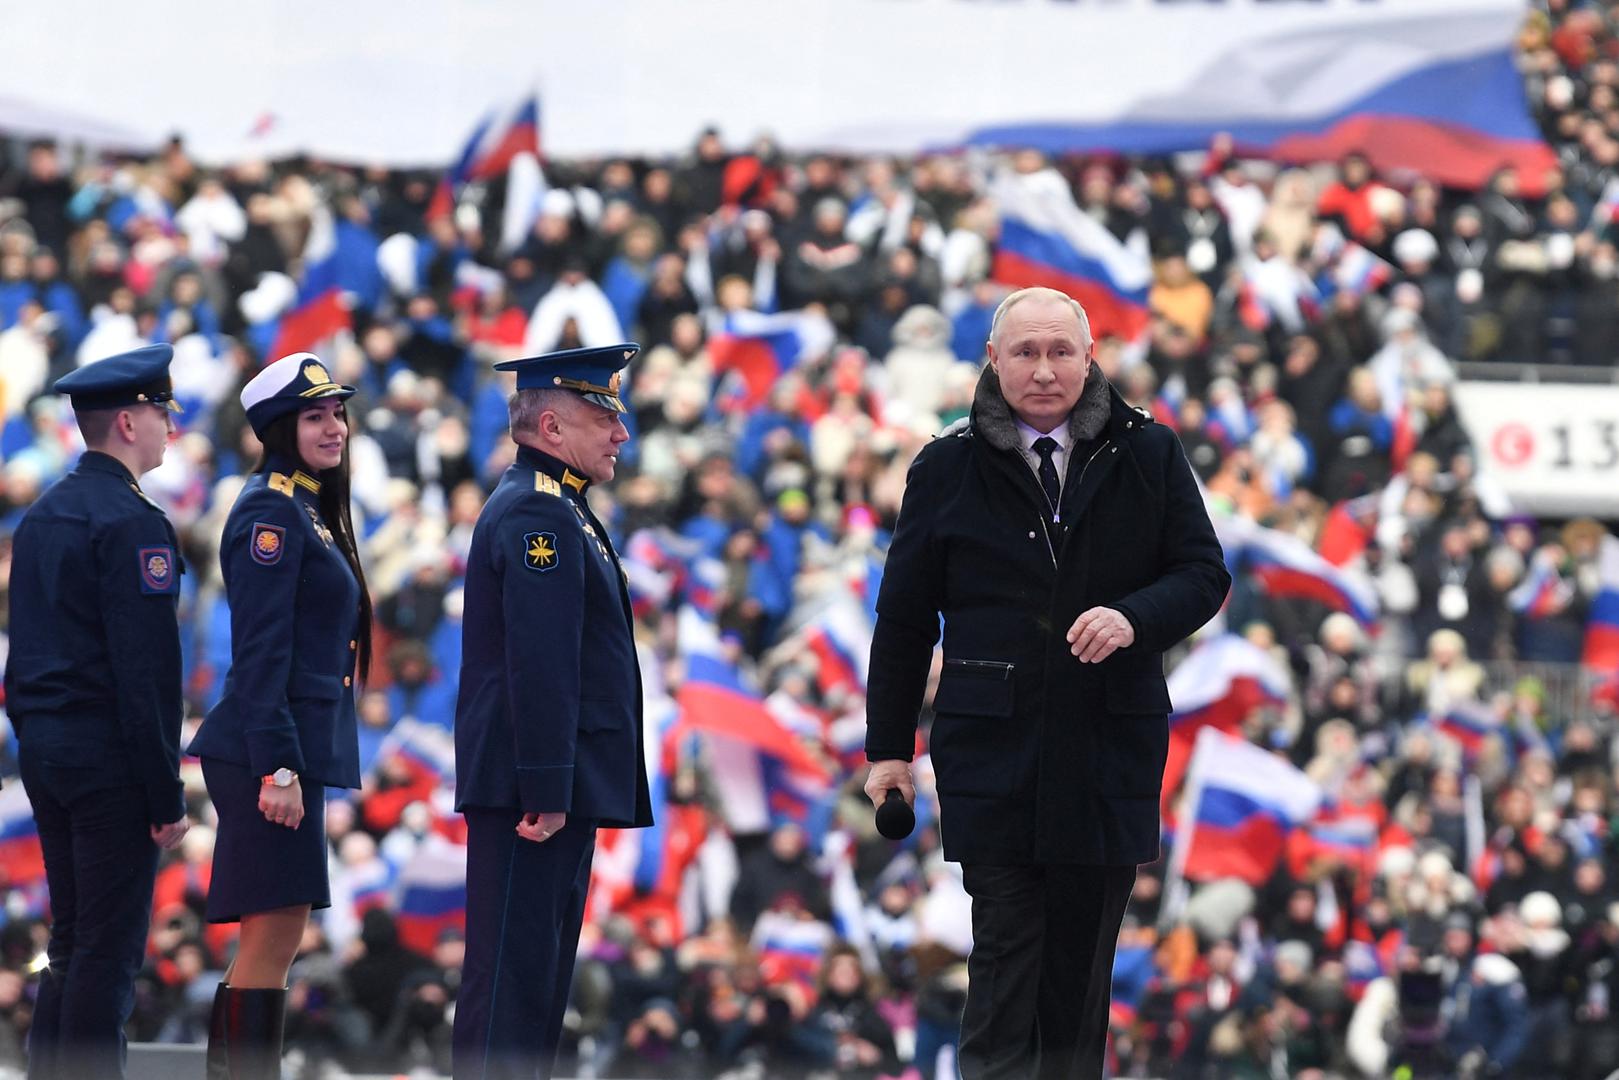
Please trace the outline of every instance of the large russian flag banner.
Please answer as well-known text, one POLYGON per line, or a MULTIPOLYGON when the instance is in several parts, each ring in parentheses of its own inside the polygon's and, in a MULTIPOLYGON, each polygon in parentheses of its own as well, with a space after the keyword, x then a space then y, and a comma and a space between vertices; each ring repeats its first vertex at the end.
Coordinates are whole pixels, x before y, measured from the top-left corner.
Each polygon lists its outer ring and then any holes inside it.
POLYGON ((1288 833, 1314 819, 1324 795, 1319 787, 1291 763, 1240 738, 1206 728, 1199 734, 1189 774, 1189 822, 1177 832, 1177 855, 1185 879, 1201 881, 1233 876, 1257 887, 1269 879, 1281 857, 1288 833))
POLYGON ((1082 303, 1090 321, 1093 340, 1112 335, 1133 342, 1145 333, 1149 319, 1147 301, 1153 271, 1143 232, 1131 244, 1118 240, 1103 224, 1077 207, 1067 181, 1052 168, 1029 173, 1002 171, 990 187, 1001 212, 1000 234, 991 274, 998 281, 1014 287, 1044 286, 1060 290, 1082 303))
MULTIPOLYGON (((9 120, 80 115, 117 144, 160 147, 167 132, 184 130, 189 153, 210 164, 308 154, 331 160, 413 167, 465 157, 466 119, 510 91, 509 72, 541 72, 546 85, 545 148, 561 157, 637 157, 686 152, 693 133, 712 123, 734 141, 765 130, 788 152, 915 153, 972 146, 1145 157, 1208 148, 1216 133, 1229 133, 1239 153, 1300 162, 1333 161, 1361 149, 1379 171, 1424 175, 1447 187, 1478 188, 1501 166, 1516 166, 1527 195, 1540 195, 1556 163, 1530 113, 1513 41, 1533 9, 1525 0, 1315 0, 1311 3, 1009 0, 778 0, 760 21, 758 0, 616 0, 605 20, 598 5, 553 1, 477 5, 475 18, 446 18, 440 6, 283 0, 275 7, 286 41, 241 50, 244 33, 262 38, 267 26, 247 15, 220 17, 200 0, 178 0, 175 10, 210 16, 185 18, 187 63, 146 65, 135 93, 116 58, 129 51, 130 26, 105 17, 99 0, 58 0, 42 9, 35 37, 44 47, 13 50, 0 74, 9 120), (723 58, 717 63, 685 65, 678 80, 661 77, 675 56, 723 58), (198 87, 252 87, 251 102, 232 103, 198 87), (299 28, 319 26, 320 63, 311 63, 299 28), (274 114, 268 130, 246 137, 264 113, 274 114), (814 72, 811 91, 796 72, 814 72)), ((497 114, 474 143, 494 151, 518 125, 497 114)))

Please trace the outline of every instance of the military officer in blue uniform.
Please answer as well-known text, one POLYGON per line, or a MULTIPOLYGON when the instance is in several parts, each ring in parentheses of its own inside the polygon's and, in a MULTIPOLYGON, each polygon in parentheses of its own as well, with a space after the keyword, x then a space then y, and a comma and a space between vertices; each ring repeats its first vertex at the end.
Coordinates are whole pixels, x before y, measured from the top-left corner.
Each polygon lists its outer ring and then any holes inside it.
POLYGON ((652 821, 644 764, 641 687, 626 580, 606 530, 585 498, 591 485, 613 479, 619 451, 627 440, 619 373, 640 348, 627 344, 605 348, 577 349, 495 365, 518 374, 508 413, 517 456, 481 512, 471 542, 465 588, 464 647, 456 717, 457 805, 468 825, 467 949, 453 1033, 454 1074, 460 1080, 551 1076, 580 932, 597 827, 647 827, 652 821))
POLYGON ((312 909, 330 906, 324 811, 325 787, 360 787, 354 682, 369 665, 371 611, 350 511, 347 402, 355 388, 338 384, 314 354, 296 353, 271 363, 244 387, 240 399, 265 452, 230 511, 221 541, 221 565, 231 613, 231 664, 221 699, 208 715, 188 750, 202 759, 204 778, 219 818, 207 915, 210 922, 241 922, 237 955, 216 994, 207 1050, 209 1080, 279 1080, 287 976, 312 909))
POLYGON ((25 514, 15 534, 10 583, 10 652, 4 679, 8 711, 18 737, 22 780, 36 815, 54 918, 29 1041, 29 1077, 56 1080, 123 1076, 123 1025, 133 1010, 133 979, 142 962, 159 850, 176 846, 188 828, 178 765, 182 699, 177 603, 183 565, 175 532, 166 515, 139 489, 138 478, 162 463, 176 410, 168 370, 173 348, 162 343, 94 362, 59 379, 54 389, 69 396, 87 449, 71 472, 45 492, 25 514))

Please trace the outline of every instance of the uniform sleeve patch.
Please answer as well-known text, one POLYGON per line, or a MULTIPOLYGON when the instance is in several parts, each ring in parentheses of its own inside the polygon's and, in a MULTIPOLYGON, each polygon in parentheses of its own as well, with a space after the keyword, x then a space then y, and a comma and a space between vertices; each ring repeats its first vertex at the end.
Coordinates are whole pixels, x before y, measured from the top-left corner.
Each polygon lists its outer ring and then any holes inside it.
POLYGON ((252 558, 261 565, 270 566, 279 562, 283 554, 285 543, 285 529, 280 526, 255 521, 250 538, 250 547, 252 558))
POLYGON ((142 594, 171 594, 176 591, 178 581, 177 562, 173 548, 165 546, 139 548, 138 557, 142 594))
POLYGON ((555 569, 559 560, 556 535, 552 532, 529 532, 524 535, 523 541, 525 564, 529 569, 540 572, 545 572, 555 569))

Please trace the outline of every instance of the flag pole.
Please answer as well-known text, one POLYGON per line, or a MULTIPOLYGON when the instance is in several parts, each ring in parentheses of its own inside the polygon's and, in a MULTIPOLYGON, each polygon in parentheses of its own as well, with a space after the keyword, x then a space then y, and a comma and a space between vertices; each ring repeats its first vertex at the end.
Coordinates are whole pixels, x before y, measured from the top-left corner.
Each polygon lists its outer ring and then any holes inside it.
POLYGON ((1185 878, 1185 866, 1196 827, 1199 807, 1204 787, 1201 750, 1207 743, 1207 737, 1213 734, 1212 729, 1204 728, 1199 731, 1188 768, 1186 785, 1182 803, 1181 824, 1177 827, 1165 884, 1164 899, 1159 922, 1159 930, 1166 931, 1178 922, 1189 899, 1189 888, 1185 878))

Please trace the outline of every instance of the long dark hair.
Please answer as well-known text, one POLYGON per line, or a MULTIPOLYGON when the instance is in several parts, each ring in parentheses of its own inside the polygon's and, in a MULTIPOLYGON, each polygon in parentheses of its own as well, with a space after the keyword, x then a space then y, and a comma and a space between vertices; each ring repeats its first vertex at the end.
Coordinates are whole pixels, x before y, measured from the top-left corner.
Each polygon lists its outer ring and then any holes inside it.
POLYGON ((359 556, 351 509, 349 447, 346 438, 340 463, 334 468, 317 471, 304 462, 298 451, 297 428, 299 417, 304 410, 298 410, 269 422, 261 436, 264 452, 254 471, 260 473, 269 471, 272 455, 293 462, 322 482, 317 498, 321 515, 333 532, 338 545, 357 580, 360 588, 359 612, 360 618, 358 673, 362 681, 366 680, 372 656, 373 605, 359 556))

